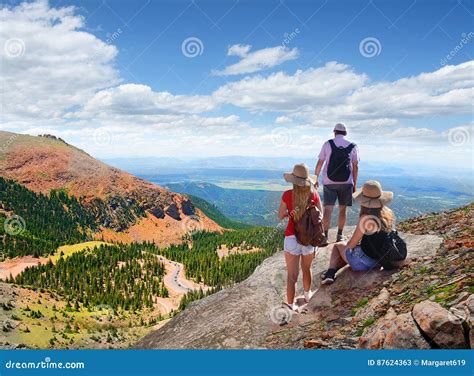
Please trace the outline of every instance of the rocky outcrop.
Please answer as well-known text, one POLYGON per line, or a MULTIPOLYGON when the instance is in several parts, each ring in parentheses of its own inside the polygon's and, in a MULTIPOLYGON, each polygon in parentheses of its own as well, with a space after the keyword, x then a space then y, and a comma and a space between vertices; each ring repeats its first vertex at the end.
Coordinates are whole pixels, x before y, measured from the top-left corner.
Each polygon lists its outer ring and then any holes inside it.
POLYGON ((429 349, 430 347, 417 327, 410 313, 406 313, 397 315, 393 308, 390 308, 384 317, 380 319, 372 326, 366 329, 359 340, 359 348, 366 349, 429 349))
POLYGON ((432 348, 457 349, 470 348, 470 342, 472 338, 472 311, 474 307, 470 306, 474 300, 474 294, 467 299, 448 310, 437 303, 429 300, 424 301, 414 305, 412 312, 397 314, 393 308, 389 309, 385 316, 377 320, 375 324, 365 330, 359 340, 359 348, 368 349, 415 349, 432 348))
POLYGON ((176 204, 177 203, 172 203, 165 211, 165 213, 172 218, 176 220, 181 220, 181 217, 180 212, 176 204))
MULTIPOLYGON (((426 343, 432 348, 473 348, 473 326, 474 298, 471 293, 473 280, 471 272, 474 266, 472 255, 474 243, 474 228, 473 224, 474 202, 464 207, 441 213, 431 213, 403 222, 399 228, 419 234, 429 234, 438 233, 443 236, 443 242, 438 252, 432 257, 423 257, 411 260, 401 272, 393 275, 391 279, 384 283, 390 295, 389 305, 401 314, 393 315, 395 311, 390 312, 390 319, 396 322, 402 318, 412 325, 410 316, 426 343)), ((385 348, 388 336, 392 326, 389 321, 381 318, 364 330, 358 345, 363 348, 385 348)), ((402 345, 410 349, 410 343, 405 341, 402 345)), ((414 338, 420 338, 414 330, 414 338)))
MULTIPOLYGON (((347 268, 340 271, 336 283, 330 286, 322 287, 318 285, 320 273, 327 267, 330 248, 321 248, 317 253, 313 268, 316 293, 306 307, 307 314, 294 314, 281 308, 280 302, 285 299, 286 271, 282 253, 277 254, 266 260, 249 279, 230 289, 218 293, 192 305, 192 311, 181 313, 160 330, 147 336, 137 346, 141 348, 260 348, 351 348, 435 348, 440 347, 419 326, 412 314, 413 306, 418 302, 438 302, 457 320, 461 319, 466 347, 474 342, 473 325, 474 299, 471 294, 472 284, 474 227, 472 223, 474 204, 441 214, 430 214, 400 224, 400 228, 418 235, 402 234, 408 244, 408 259, 401 270, 388 272, 378 271, 366 273, 356 273, 347 268)), ((336 236, 330 231, 330 239, 336 236)))
POLYGON ((469 332, 469 337, 468 337, 471 349, 474 348, 474 294, 472 294, 466 302, 465 305, 465 311, 468 316, 469 332))
POLYGON ((165 214, 162 208, 157 207, 150 210, 150 211, 155 217, 159 219, 163 219, 165 216, 165 214))
POLYGON ((189 200, 184 200, 181 205, 181 209, 184 215, 189 216, 195 215, 196 213, 196 211, 193 203, 189 200))
POLYGON ((468 339, 470 344, 470 348, 473 349, 474 347, 474 295, 471 295, 467 301, 466 302, 466 312, 468 315, 469 332, 469 336, 468 339))
MULTIPOLYGON (((281 308, 281 302, 285 300, 286 269, 283 253, 279 252, 264 261, 247 280, 192 304, 157 331, 148 335, 137 344, 137 348, 163 348, 167 349, 182 348, 256 348, 267 347, 266 339, 271 333, 279 328, 281 323, 286 322, 291 326, 298 322, 303 326, 305 321, 313 319, 336 322, 346 319, 338 314, 337 308, 341 305, 340 298, 347 298, 354 301, 382 288, 382 284, 395 272, 378 271, 366 272, 354 272, 347 268, 340 272, 336 283, 329 286, 319 286, 319 275, 328 265, 331 246, 318 249, 313 267, 314 283, 313 288, 316 292, 307 306, 308 314, 294 314, 287 310, 281 308)), ((420 257, 434 254, 442 239, 433 235, 422 236, 401 234, 407 240, 409 257, 420 257)), ((406 331, 418 329, 405 323, 401 321, 397 324, 406 331)), ((390 343, 394 346, 403 340, 394 338, 390 343)), ((331 229, 329 237, 336 237, 331 229)), ((348 235, 354 228, 347 228, 348 235)), ((382 296, 381 300, 386 301, 386 297, 382 296)), ((303 288, 299 284, 299 292, 303 288)))
POLYGON ((450 312, 437 303, 430 301, 424 301, 415 305, 412 312, 413 317, 422 332, 432 341, 435 347, 453 349, 467 347, 463 325, 466 320, 461 310, 458 315, 456 311, 450 312))

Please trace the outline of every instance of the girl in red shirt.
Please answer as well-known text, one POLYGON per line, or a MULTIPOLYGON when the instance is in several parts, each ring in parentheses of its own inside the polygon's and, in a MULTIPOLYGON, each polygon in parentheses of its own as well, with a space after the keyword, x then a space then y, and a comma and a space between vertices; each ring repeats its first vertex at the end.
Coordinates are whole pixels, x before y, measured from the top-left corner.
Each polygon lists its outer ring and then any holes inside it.
POLYGON ((281 201, 278 215, 280 219, 288 218, 288 223, 285 232, 284 246, 287 269, 287 304, 290 309, 297 310, 297 306, 294 301, 299 270, 300 260, 303 277, 304 298, 307 302, 312 297, 311 284, 312 280, 311 269, 316 247, 302 245, 298 243, 295 234, 294 225, 302 216, 308 204, 310 196, 322 214, 322 209, 319 195, 316 190, 315 185, 317 181, 317 177, 309 174, 309 167, 305 164, 298 164, 293 167, 293 172, 284 174, 285 180, 293 184, 293 189, 284 192, 281 201))

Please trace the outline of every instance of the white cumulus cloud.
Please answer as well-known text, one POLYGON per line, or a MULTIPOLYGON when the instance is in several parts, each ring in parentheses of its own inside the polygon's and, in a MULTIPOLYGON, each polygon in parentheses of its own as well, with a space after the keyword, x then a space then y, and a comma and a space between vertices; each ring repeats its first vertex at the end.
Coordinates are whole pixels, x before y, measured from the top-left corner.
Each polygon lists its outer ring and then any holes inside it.
POLYGON ((23 3, 15 7, 1 7, 0 12, 0 49, 1 67, 0 84, 2 88, 2 99, 3 113, 10 118, 20 117, 45 118, 59 118, 70 107, 83 105, 86 100, 94 95, 95 91, 115 85, 119 82, 119 76, 113 64, 117 51, 116 47, 109 45, 89 33, 83 31, 85 19, 75 13, 75 7, 50 8, 46 1, 30 3, 23 3))
POLYGON ((230 46, 228 49, 227 55, 230 56, 237 56, 242 58, 246 56, 249 52, 251 48, 251 45, 248 45, 237 44, 230 46))
POLYGON ((214 92, 215 99, 251 110, 264 111, 296 111, 308 106, 312 107, 335 104, 339 102, 356 89, 362 87, 369 78, 364 74, 356 74, 348 65, 330 62, 323 67, 297 71, 293 74, 288 74, 284 72, 278 72, 266 77, 260 75, 251 77, 247 77, 239 81, 229 83, 222 86, 214 92))
POLYGON ((152 115, 169 114, 192 113, 200 113, 212 110, 215 106, 213 98, 209 96, 188 95, 174 95, 168 92, 157 92, 152 90, 149 86, 140 84, 125 84, 115 87, 99 91, 85 104, 83 114, 90 116, 105 112, 124 115, 152 115))
POLYGON ((226 67, 222 70, 213 72, 214 75, 222 76, 233 75, 237 75, 256 72, 277 66, 287 61, 297 59, 299 55, 299 52, 297 48, 290 49, 287 47, 281 46, 266 48, 250 52, 251 46, 237 44, 229 47, 227 55, 232 56, 238 56, 242 59, 236 63, 226 67))

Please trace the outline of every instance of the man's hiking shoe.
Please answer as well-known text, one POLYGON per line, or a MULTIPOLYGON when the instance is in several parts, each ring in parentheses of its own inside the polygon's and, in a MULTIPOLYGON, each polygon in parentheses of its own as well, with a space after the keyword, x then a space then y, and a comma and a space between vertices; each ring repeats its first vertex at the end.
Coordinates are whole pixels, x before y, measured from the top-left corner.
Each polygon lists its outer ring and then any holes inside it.
POLYGON ((329 244, 328 242, 328 238, 327 236, 323 236, 325 237, 321 240, 320 245, 320 247, 324 247, 328 245, 329 244))
POLYGON ((340 242, 346 240, 343 234, 337 234, 337 237, 336 242, 340 242))
POLYGON ((321 275, 321 284, 325 285, 328 284, 332 284, 336 280, 336 276, 335 276, 337 271, 334 269, 329 269, 321 275))

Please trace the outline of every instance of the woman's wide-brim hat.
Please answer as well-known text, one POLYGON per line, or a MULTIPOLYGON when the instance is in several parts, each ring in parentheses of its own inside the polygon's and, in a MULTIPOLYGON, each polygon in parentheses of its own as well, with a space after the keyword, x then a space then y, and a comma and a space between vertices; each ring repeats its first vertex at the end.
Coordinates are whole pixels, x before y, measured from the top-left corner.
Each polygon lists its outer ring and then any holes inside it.
POLYGON ((296 164, 293 169, 293 172, 289 173, 284 173, 284 179, 288 182, 300 186, 308 186, 315 185, 317 181, 316 175, 310 175, 308 166, 303 163, 301 164, 296 164))
POLYGON ((353 195, 354 200, 364 207, 371 208, 380 208, 386 205, 392 201, 393 197, 393 192, 383 191, 380 182, 373 180, 371 180, 364 183, 362 189, 356 191, 353 195))

